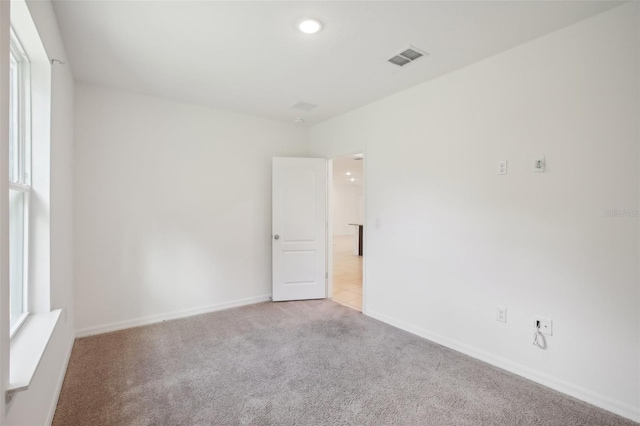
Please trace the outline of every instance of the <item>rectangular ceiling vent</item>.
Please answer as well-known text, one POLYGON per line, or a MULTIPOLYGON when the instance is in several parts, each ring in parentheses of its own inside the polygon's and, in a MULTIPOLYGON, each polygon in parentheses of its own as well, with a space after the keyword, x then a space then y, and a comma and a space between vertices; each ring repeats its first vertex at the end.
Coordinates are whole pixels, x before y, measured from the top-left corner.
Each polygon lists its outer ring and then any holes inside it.
POLYGON ((294 109, 296 109, 304 111, 310 111, 317 107, 317 105, 309 103, 302 101, 300 101, 291 107, 294 109))
POLYGON ((415 61, 426 55, 427 54, 412 46, 410 46, 398 54, 389 59, 388 58, 388 62, 402 67, 415 61))

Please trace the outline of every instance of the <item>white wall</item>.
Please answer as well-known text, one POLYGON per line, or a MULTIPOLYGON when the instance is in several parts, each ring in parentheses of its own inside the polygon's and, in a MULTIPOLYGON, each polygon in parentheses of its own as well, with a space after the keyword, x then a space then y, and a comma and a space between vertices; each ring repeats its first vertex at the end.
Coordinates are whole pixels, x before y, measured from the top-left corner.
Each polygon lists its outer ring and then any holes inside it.
POLYGON ((639 322, 638 217, 605 217, 605 209, 639 209, 639 85, 638 4, 628 4, 432 81, 312 127, 310 138, 312 154, 333 157, 365 149, 367 162, 366 292, 366 313, 640 421, 639 322), (531 318, 536 315, 553 319, 554 331, 545 351, 532 346, 531 318), (536 155, 546 155, 547 173, 531 173, 532 161, 536 155), (495 322, 495 310, 499 305, 508 307, 507 324, 495 322), (509 160, 509 175, 496 176, 497 161, 509 160), (379 217, 381 229, 371 226, 379 217))
POLYGON ((305 156, 308 150, 306 129, 283 123, 79 83, 76 87, 76 254, 76 324, 80 334, 92 333, 240 303, 269 298, 271 291, 271 157, 276 156, 305 156))
POLYGON ((333 235, 357 235, 357 227, 349 225, 349 223, 362 223, 362 209, 359 205, 362 201, 362 185, 334 183, 332 193, 333 235))
MULTIPOLYGON (((63 308, 65 311, 55 330, 31 385, 28 391, 17 393, 11 403, 4 406, 4 397, 0 402, 4 407, 3 413, 5 417, 0 421, 4 425, 46 425, 52 417, 74 337, 73 284, 73 174, 72 166, 73 153, 73 115, 74 83, 70 66, 54 66, 52 73, 52 96, 50 180, 50 243, 51 249, 49 274, 51 309, 63 308)), ((55 58, 66 62, 66 56, 59 33, 55 16, 50 1, 26 1, 49 58, 55 58)), ((0 28, 4 36, 8 28, 0 28)), ((5 387, 7 382, 3 377, 2 383, 5 387)), ((3 54, 3 67, 6 65, 3 54)))

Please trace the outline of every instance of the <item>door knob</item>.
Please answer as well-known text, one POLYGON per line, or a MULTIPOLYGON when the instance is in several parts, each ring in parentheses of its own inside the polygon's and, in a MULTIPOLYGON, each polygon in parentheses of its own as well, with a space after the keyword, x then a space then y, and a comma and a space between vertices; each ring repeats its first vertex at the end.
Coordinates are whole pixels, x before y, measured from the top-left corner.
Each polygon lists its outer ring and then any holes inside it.
POLYGON ((280 237, 277 233, 275 236, 274 234, 274 239, 277 240, 279 240, 280 237))

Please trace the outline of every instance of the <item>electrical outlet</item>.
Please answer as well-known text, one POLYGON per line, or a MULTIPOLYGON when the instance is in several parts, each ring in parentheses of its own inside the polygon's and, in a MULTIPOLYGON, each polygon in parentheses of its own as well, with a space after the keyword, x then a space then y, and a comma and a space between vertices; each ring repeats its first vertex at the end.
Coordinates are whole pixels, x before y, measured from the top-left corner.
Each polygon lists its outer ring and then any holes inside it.
POLYGON ((506 317, 507 311, 506 307, 497 307, 496 312, 496 319, 497 321, 506 323, 506 317))
POLYGON ((539 157, 535 158, 533 162, 533 172, 545 172, 546 165, 545 163, 545 159, 544 155, 539 157))
POLYGON ((497 173, 499 175, 506 175, 507 173, 507 160, 501 160, 498 162, 497 173))
POLYGON ((538 317, 534 317, 533 320, 533 325, 534 329, 538 328, 540 332, 540 333, 551 336, 552 334, 552 321, 553 320, 544 318, 538 317))

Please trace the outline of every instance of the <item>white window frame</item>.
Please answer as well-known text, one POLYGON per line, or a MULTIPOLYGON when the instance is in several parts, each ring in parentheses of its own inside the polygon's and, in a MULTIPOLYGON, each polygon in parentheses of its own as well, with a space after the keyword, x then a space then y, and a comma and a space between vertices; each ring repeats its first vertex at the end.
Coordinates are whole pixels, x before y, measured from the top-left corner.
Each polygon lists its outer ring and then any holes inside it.
POLYGON ((14 336, 29 316, 29 265, 29 208, 32 189, 31 188, 31 94, 30 61, 12 27, 10 33, 10 50, 11 62, 18 66, 17 83, 18 122, 17 126, 18 140, 17 165, 18 169, 16 178, 9 176, 9 189, 23 193, 23 226, 24 230, 23 234, 22 291, 22 314, 10 322, 10 339, 14 336))

